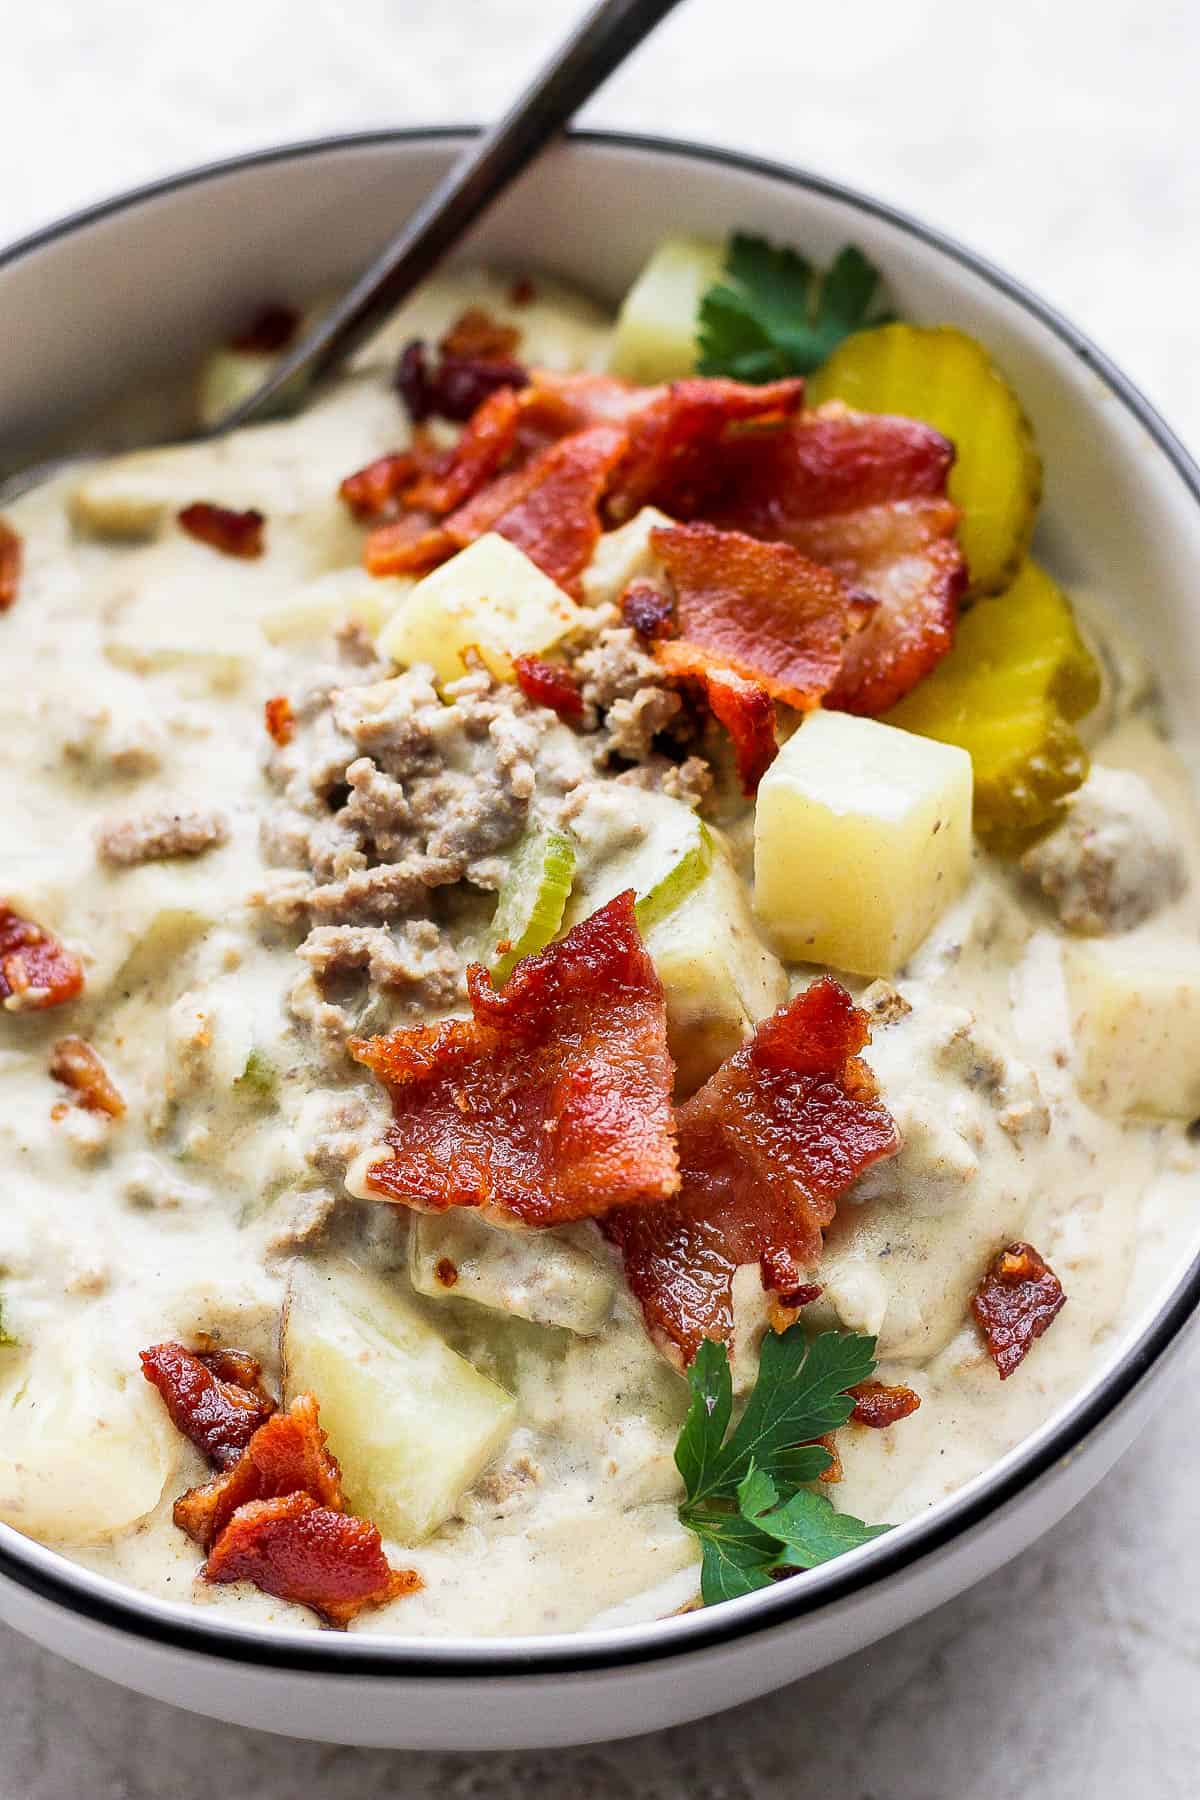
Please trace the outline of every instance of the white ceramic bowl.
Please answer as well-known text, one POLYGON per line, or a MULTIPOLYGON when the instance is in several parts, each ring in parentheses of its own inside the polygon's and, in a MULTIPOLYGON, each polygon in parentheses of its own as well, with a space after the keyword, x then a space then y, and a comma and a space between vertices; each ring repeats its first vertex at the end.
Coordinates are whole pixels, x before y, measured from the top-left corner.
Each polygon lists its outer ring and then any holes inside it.
MULTIPOLYGON (((1000 1463, 928 1514, 829 1565, 737 1602, 653 1624, 579 1636, 442 1641, 270 1630, 137 1595, 0 1526, 0 1617, 76 1662, 149 1694, 228 1720, 296 1735, 367 1745, 468 1748, 567 1744, 633 1734, 728 1708, 840 1658, 931 1609, 1011 1558, 1076 1503, 1127 1447, 1178 1369, 1200 1299, 1200 1259, 1179 1270, 1152 1310, 1096 1369, 1089 1387, 1000 1463)), ((1143 398, 1088 341, 1034 296, 963 248, 873 200, 787 168, 702 147, 613 135, 582 134, 554 150, 487 222, 465 255, 553 269, 603 297, 619 297, 651 246, 667 231, 757 229, 823 257, 854 240, 885 270, 900 312, 915 319, 952 320, 988 343, 1019 388, 1044 450, 1048 485, 1039 547, 1060 576, 1137 597, 1137 629, 1162 672, 1177 734, 1187 740, 1200 681, 1200 626, 1193 573, 1200 565, 1200 472, 1143 398)), ((122 389, 171 376, 263 298, 316 293, 356 270, 448 164, 463 134, 430 130, 341 139, 283 149, 186 174, 77 215, 0 255, 0 452, 95 415, 122 389)))

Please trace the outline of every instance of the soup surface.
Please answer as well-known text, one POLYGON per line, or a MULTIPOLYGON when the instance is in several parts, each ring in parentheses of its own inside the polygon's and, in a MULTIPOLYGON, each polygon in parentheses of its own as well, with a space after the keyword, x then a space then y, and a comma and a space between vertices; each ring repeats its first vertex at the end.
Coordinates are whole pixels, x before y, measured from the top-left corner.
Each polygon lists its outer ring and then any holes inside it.
MULTIPOLYGON (((196 447, 135 454, 48 485, 10 509, 21 577, 0 625, 5 667, 2 918, 34 922, 82 973, 81 991, 49 1006, 17 939, 0 1030, 5 1198, 0 1211, 0 1518, 95 1569, 153 1593, 304 1629, 346 1618, 270 1591, 271 1579, 206 1579, 205 1545, 175 1522, 179 1497, 238 1460, 184 1429, 138 1361, 152 1345, 204 1353, 207 1382, 252 1392, 222 1352, 257 1358, 271 1402, 314 1394, 352 1513, 378 1527, 389 1564, 420 1577, 352 1617, 355 1631, 478 1635, 584 1629, 661 1616, 697 1600, 700 1557, 673 1454, 689 1401, 684 1369, 703 1336, 726 1343, 738 1402, 752 1389, 763 1334, 789 1325, 875 1337, 879 1379, 920 1398, 894 1425, 839 1428, 834 1506, 871 1523, 911 1518, 987 1467, 1086 1383, 1179 1260, 1194 1231, 1200 989, 1197 822, 1189 779, 1159 723, 1153 680, 1120 625, 1136 594, 1073 595, 1101 682, 1077 728, 1091 756, 1027 841, 970 838, 971 756, 884 705, 801 705, 786 654, 765 682, 671 655, 712 597, 669 528, 700 516, 685 472, 633 480, 624 401, 527 372, 605 372, 613 355, 613 321, 555 284, 465 273, 432 283, 340 383, 299 417, 196 447), (640 1251, 631 1210, 677 1205, 673 1116, 769 1018, 829 970, 866 1018, 866 1059, 894 1137, 863 1157, 778 1263, 736 1251, 666 1280, 640 1251), (520 953, 547 951, 601 913, 621 940, 620 1019, 562 1027, 555 1068, 598 1174, 530 1145, 519 1083, 546 1105, 545 1042, 515 1003, 469 1050, 508 1070, 504 1099, 441 1079, 439 1021, 469 1016, 466 968, 480 959, 507 995, 520 953), (1067 1299, 1004 1381, 971 1303, 998 1251, 1033 1245, 1067 1299), (395 501, 405 482, 516 483, 478 528, 395 573, 419 532, 445 533, 454 508, 395 501), (539 388, 509 461, 466 473, 451 447, 482 402, 539 388), (592 460, 547 502, 550 526, 512 522, 528 460, 586 435, 592 460), (402 347, 451 332, 451 350, 394 380, 402 347), (638 1135, 637 1170, 596 1143, 613 1130, 638 1135), (614 467, 627 472, 624 508, 599 496, 614 467), (454 1104, 477 1135, 446 1150, 454 1104), (596 542, 560 541, 580 519, 603 527, 596 542), (377 1047, 403 1046, 404 1080, 377 1047)), ((833 568, 844 644, 903 602, 901 578, 851 580, 806 537, 759 593, 755 564, 723 565, 708 621, 770 608, 799 565, 833 568)), ((267 340, 211 358, 204 375, 211 408, 262 367, 267 340)))

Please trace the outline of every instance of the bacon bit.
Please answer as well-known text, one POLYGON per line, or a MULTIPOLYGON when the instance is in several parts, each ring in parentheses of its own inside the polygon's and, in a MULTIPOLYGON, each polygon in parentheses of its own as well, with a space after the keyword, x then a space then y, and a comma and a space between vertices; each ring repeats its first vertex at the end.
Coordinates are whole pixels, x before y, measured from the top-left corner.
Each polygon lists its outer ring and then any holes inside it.
POLYGON ((819 1259, 823 1230, 834 1217, 837 1200, 863 1171, 900 1147, 894 1122, 880 1101, 873 1074, 857 1054, 869 1040, 868 1020, 834 979, 824 976, 774 1014, 678 1112, 681 1189, 678 1199, 647 1208, 615 1210, 602 1220, 602 1230, 620 1247, 630 1287, 641 1303, 649 1331, 677 1361, 689 1362, 705 1336, 728 1341, 733 1331, 732 1286, 737 1266, 758 1260, 764 1281, 793 1293, 801 1288, 801 1270, 819 1259))
POLYGON ((826 1450, 831 1459, 829 1464, 816 1478, 825 1484, 836 1484, 844 1478, 844 1470, 834 1432, 829 1432, 812 1441, 813 1444, 818 1445, 826 1450))
POLYGON ((42 1010, 62 1004, 76 997, 83 989, 84 977, 81 963, 52 933, 16 912, 0 900, 0 1003, 9 1012, 42 1010))
POLYGON ((632 417, 629 451, 615 478, 607 506, 617 523, 629 518, 648 502, 677 517, 693 517, 714 488, 724 491, 723 471, 726 452, 738 431, 771 436, 770 427, 781 425, 803 405, 804 382, 796 378, 757 386, 729 380, 697 377, 681 380, 659 389, 643 390, 644 402, 632 417))
POLYGON ((159 1389, 174 1425, 219 1468, 228 1468, 235 1464, 259 1426, 274 1412, 276 1403, 261 1384, 258 1363, 238 1352, 239 1365, 229 1365, 224 1351, 193 1353, 178 1343, 166 1342, 139 1353, 144 1377, 159 1389), (237 1366, 241 1372, 232 1380, 219 1372, 237 1366), (252 1368, 253 1381, 241 1379, 252 1368))
POLYGON ((519 347, 522 335, 519 327, 496 319, 482 307, 472 306, 462 313, 440 340, 439 349, 444 356, 491 361, 510 359, 519 347))
POLYGON ((264 553, 264 515, 256 509, 238 511, 206 502, 195 502, 178 513, 178 522, 186 533, 223 554, 242 559, 256 559, 264 553))
POLYGON ((96 1051, 82 1038, 70 1036, 55 1042, 50 1054, 49 1071, 52 1077, 78 1094, 78 1103, 87 1110, 103 1113, 114 1119, 124 1115, 127 1103, 112 1081, 96 1051))
POLYGON ((295 733, 295 713, 289 698, 285 696, 273 696, 266 700, 264 708, 265 723, 268 734, 278 746, 284 747, 293 740, 295 733))
POLYGON ((453 1287, 458 1282, 458 1267, 448 1258, 441 1258, 436 1265, 435 1271, 436 1277, 440 1285, 447 1288, 453 1287))
POLYGON ((849 1390, 855 1400, 852 1421, 871 1428, 882 1429, 892 1426, 915 1412, 921 1405, 920 1395, 906 1385, 892 1385, 872 1380, 858 1384, 849 1390))
POLYGON ((407 487, 403 497, 406 507, 422 509, 440 516, 460 507, 494 477, 515 447, 520 407, 518 396, 512 387, 501 387, 474 412, 457 444, 437 468, 427 471, 407 487))
POLYGON ((23 563, 23 546, 21 537, 4 519, 0 517, 0 613, 7 611, 17 599, 23 563))
POLYGON ((282 304, 269 304, 260 311, 247 328, 229 340, 228 347, 233 351, 250 354, 272 354, 280 352, 292 342, 300 326, 301 316, 296 309, 282 304))
POLYGON ((373 523, 387 516, 393 504, 419 474, 418 458, 408 450, 387 453, 343 479, 339 487, 339 496, 360 523, 373 523))
POLYGON ((363 1608, 381 1606, 424 1585, 415 1571, 390 1569, 377 1528, 369 1522, 320 1506, 306 1493, 294 1493, 273 1499, 249 1502, 237 1510, 209 1555, 203 1574, 213 1584, 247 1580, 268 1594, 313 1608, 337 1628, 344 1628, 363 1608))
POLYGON ((706 670, 731 671, 803 711, 816 706, 838 676, 847 642, 869 614, 870 606, 840 579, 787 544, 763 542, 746 534, 697 523, 653 530, 650 544, 665 566, 675 590, 679 640, 656 644, 655 655, 666 671, 700 677, 706 670))
POLYGON ((482 965, 472 965, 466 976, 474 1017, 408 1029, 370 1040, 351 1039, 348 1047, 390 1090, 395 1120, 386 1137, 392 1154, 368 1170, 367 1185, 384 1198, 430 1212, 467 1205, 500 1223, 547 1226, 594 1215, 616 1205, 636 1209, 675 1193, 679 1183, 671 1122, 672 1065, 666 1045, 664 990, 638 933, 632 891, 619 895, 543 952, 522 959, 498 993, 482 965))
POLYGON ((671 654, 662 660, 673 676, 694 676, 701 683, 709 708, 728 733, 732 741, 739 780, 744 794, 751 798, 778 751, 775 730, 775 706, 767 688, 733 670, 710 666, 704 652, 685 644, 667 646, 671 654))
POLYGON ((312 1394, 297 1396, 287 1412, 276 1412, 253 1432, 238 1460, 209 1481, 185 1492, 175 1504, 174 1523, 206 1550, 214 1543, 238 1507, 250 1501, 273 1498, 299 1491, 307 1492, 318 1504, 339 1512, 345 1510, 340 1471, 326 1444, 326 1435, 320 1427, 317 1402, 312 1394))
POLYGON ((675 606, 672 598, 648 581, 634 581, 622 594, 620 603, 623 622, 647 643, 674 637, 678 629, 675 617, 675 606))
POLYGON ((579 577, 591 558, 601 531, 599 506, 612 471, 625 451, 625 430, 612 425, 598 425, 577 432, 545 448, 520 469, 501 476, 445 520, 445 531, 460 549, 491 530, 508 538, 553 580, 569 592, 577 592, 579 577))
POLYGON ((370 574, 379 577, 398 574, 424 574, 453 555, 460 545, 426 513, 415 513, 397 521, 379 526, 369 534, 364 549, 364 564, 370 574))
POLYGON ((1018 1241, 997 1253, 971 1301, 971 1310, 985 1338, 989 1352, 1003 1381, 1014 1372, 1037 1339, 1046 1331, 1067 1300, 1058 1277, 1030 1244, 1018 1241))
POLYGON ((852 412, 836 403, 796 419, 781 431, 738 434, 726 441, 710 492, 692 497, 692 511, 721 526, 790 544, 881 604, 863 632, 847 646, 845 665, 825 704, 871 716, 889 708, 934 667, 950 647, 967 573, 954 534, 958 513, 944 495, 954 447, 931 427, 903 418, 852 412))
POLYGON ((550 663, 530 653, 515 656, 513 663, 518 687, 531 702, 554 711, 562 719, 576 719, 582 716, 584 709, 582 695, 574 673, 564 665, 550 663))
POLYGON ((519 307, 524 307, 532 304, 536 298, 536 288, 532 279, 527 276, 522 276, 515 279, 510 288, 508 297, 510 306, 519 307))
POLYGON ((443 351, 436 369, 430 370, 425 342, 415 339, 404 348, 394 382, 413 423, 420 424, 436 413, 455 422, 466 422, 481 404, 500 388, 524 388, 530 379, 522 365, 508 359, 443 351))

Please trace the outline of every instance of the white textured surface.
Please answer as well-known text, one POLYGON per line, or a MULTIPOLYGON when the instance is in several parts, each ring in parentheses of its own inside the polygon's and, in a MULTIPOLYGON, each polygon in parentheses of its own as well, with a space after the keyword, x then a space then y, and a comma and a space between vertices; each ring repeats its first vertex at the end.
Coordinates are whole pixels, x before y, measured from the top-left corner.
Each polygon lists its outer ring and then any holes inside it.
MULTIPOLYGON (((187 1800, 248 1793, 262 1800, 390 1794, 508 1800, 551 1789, 577 1800, 790 1800, 808 1793, 843 1800, 1194 1799, 1199 1758, 1200 1567, 1195 1548, 1195 1404, 1186 1392, 1081 1510, 1017 1565, 870 1652, 768 1700, 708 1723, 622 1746, 547 1755, 425 1757, 291 1744, 211 1724, 120 1692, 7 1635, 0 1635, 0 1800, 187 1800)), ((965 238, 1057 302, 1118 359, 1193 444, 1200 440, 1200 327, 1195 320, 1200 153, 1195 84, 1200 14, 1184 0, 1024 0, 989 8, 956 0, 861 0, 853 7, 782 0, 691 0, 590 110, 591 121, 718 140, 791 159, 875 191, 965 238)), ((2 7, 5 104, 0 111, 0 242, 102 194, 187 164, 277 141, 348 128, 479 117, 496 108, 574 10, 574 0, 214 0, 183 10, 154 0, 10 0, 2 7)))

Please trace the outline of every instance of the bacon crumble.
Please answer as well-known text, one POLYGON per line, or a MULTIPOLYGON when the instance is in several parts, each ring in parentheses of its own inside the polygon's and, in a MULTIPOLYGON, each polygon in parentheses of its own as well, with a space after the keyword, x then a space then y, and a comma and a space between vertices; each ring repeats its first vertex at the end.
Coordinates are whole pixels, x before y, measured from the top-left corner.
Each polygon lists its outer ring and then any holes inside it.
POLYGON ((214 1543, 238 1507, 251 1501, 268 1499, 303 1490, 320 1505, 339 1511, 345 1508, 339 1467, 327 1448, 325 1432, 320 1428, 317 1403, 310 1393, 299 1396, 286 1412, 275 1411, 254 1430, 236 1461, 221 1470, 213 1479, 185 1492, 174 1505, 174 1523, 207 1550, 214 1543))
POLYGON ((876 1380, 870 1380, 859 1384, 849 1390, 854 1398, 853 1422, 875 1429, 883 1429, 893 1425, 914 1413, 921 1405, 920 1396, 908 1386, 886 1384, 876 1380))
POLYGON ((223 554, 245 560, 256 559, 264 553, 264 515, 256 509, 239 511, 207 502, 196 502, 179 511, 178 522, 187 534, 223 554))
POLYGON ((301 322, 301 315, 297 310, 284 304, 274 303, 265 306, 258 312, 247 327, 229 340, 228 347, 235 352, 251 354, 275 354, 288 347, 296 336, 301 322))
POLYGON ((989 1353, 1003 1381, 1015 1371, 1035 1342, 1049 1327, 1067 1300, 1058 1278, 1036 1249, 1026 1242, 1016 1242, 997 1253, 971 1300, 971 1309, 983 1335, 989 1353))
POLYGON ((373 524, 387 517, 398 499, 419 474, 419 459, 410 451, 387 452, 343 479, 339 487, 339 495, 357 521, 366 524, 373 524))
POLYGON ((578 680, 568 666, 551 663, 531 654, 521 654, 512 659, 518 686, 528 700, 555 712, 563 720, 577 719, 583 716, 584 704, 578 680))
POLYGON ((290 699, 285 696, 274 696, 267 699, 264 706, 264 716, 266 729, 273 741, 280 747, 284 747, 293 740, 295 733, 295 713, 290 699))
POLYGON ((296 1492, 272 1499, 248 1502, 235 1512, 211 1551, 204 1568, 205 1579, 216 1584, 247 1580, 266 1593, 313 1608, 333 1626, 344 1629, 363 1608, 380 1606, 419 1589, 423 1584, 415 1570, 394 1570, 388 1564, 378 1529, 367 1521, 318 1505, 308 1493, 296 1492))
POLYGON ((705 1336, 727 1341, 733 1332, 732 1287, 737 1266, 757 1261, 768 1286, 792 1293, 802 1289, 802 1270, 819 1260, 823 1229, 833 1220, 838 1199, 866 1168, 900 1148, 895 1124, 880 1100, 873 1074, 857 1054, 869 1040, 868 1020, 834 979, 824 976, 759 1026, 754 1036, 678 1112, 681 1187, 678 1198, 653 1207, 614 1210, 602 1219, 602 1229, 620 1248, 630 1288, 641 1304, 650 1333, 677 1361, 689 1362, 705 1336))
POLYGON ((139 1353, 144 1376, 159 1390, 174 1425, 220 1469, 234 1465, 257 1430, 274 1411, 276 1403, 260 1382, 260 1365, 244 1353, 209 1350, 196 1353, 175 1342, 163 1342, 139 1353))
POLYGON ((672 597, 649 581, 634 581, 623 592, 620 603, 623 622, 646 642, 650 643, 677 636, 678 626, 675 617, 675 605, 672 597))
POLYGON ((84 975, 81 963, 53 934, 0 901, 0 1004, 9 1012, 42 1010, 62 1004, 76 997, 84 987, 84 975))
POLYGON ((0 613, 7 611, 15 602, 19 588, 23 564, 23 544, 21 536, 0 516, 0 613))
POLYGON ((87 1110, 102 1113, 114 1119, 122 1117, 126 1110, 125 1100, 113 1082, 97 1052, 82 1037, 68 1036, 55 1043, 50 1053, 49 1072, 53 1078, 69 1088, 76 1094, 79 1105, 87 1110))
POLYGON ((349 1040, 349 1051, 389 1089, 393 1107, 388 1156, 368 1169, 367 1186, 382 1198, 431 1212, 471 1206, 497 1221, 538 1227, 589 1217, 617 1204, 636 1209, 674 1194, 679 1183, 670 1104, 673 1070, 666 1042, 665 1005, 661 983, 638 933, 632 891, 618 896, 545 951, 522 959, 498 992, 481 964, 472 965, 466 979, 474 1017, 396 1031, 385 1037, 349 1040))

